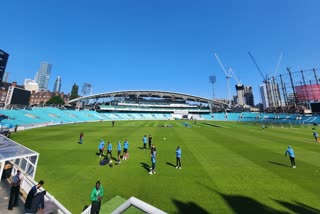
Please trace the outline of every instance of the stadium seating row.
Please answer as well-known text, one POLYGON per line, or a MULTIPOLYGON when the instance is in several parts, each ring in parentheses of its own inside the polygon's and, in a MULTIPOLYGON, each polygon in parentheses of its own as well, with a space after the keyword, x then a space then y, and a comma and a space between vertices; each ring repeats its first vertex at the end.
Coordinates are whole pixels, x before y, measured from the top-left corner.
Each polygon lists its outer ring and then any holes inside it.
MULTIPOLYGON (((139 113, 125 112, 98 112, 90 110, 64 110, 52 107, 46 107, 42 108, 24 109, 16 110, 18 109, 8 110, 0 109, 1 119, 0 117, 2 127, 7 127, 11 128, 17 125, 22 126, 35 125, 48 123, 53 124, 69 123, 88 122, 100 121, 104 120, 108 121, 115 120, 166 120, 171 119, 171 115, 168 113, 147 113, 143 112, 139 113)), ((316 124, 320 123, 320 117, 316 116, 309 116, 281 114, 274 114, 258 113, 244 112, 242 113, 207 113, 193 116, 198 120, 232 121, 251 122, 289 124, 316 124)))

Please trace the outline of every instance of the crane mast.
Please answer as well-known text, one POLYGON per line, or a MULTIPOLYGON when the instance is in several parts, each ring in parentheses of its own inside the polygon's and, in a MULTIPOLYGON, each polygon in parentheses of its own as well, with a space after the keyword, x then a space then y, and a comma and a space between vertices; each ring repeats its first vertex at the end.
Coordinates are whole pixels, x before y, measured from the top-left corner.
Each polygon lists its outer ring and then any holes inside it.
POLYGON ((227 86, 228 94, 229 108, 231 105, 231 93, 230 82, 230 78, 232 78, 231 72, 230 74, 224 67, 220 59, 216 53, 214 53, 215 56, 220 66, 224 72, 225 76, 226 74, 227 86))

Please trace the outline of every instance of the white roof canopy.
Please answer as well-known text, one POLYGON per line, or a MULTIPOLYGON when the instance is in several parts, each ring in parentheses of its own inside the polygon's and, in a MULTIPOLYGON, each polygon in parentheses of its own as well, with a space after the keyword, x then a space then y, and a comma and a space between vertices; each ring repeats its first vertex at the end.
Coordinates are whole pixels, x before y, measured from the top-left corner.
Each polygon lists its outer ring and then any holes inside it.
POLYGON ((18 169, 23 172, 24 175, 30 176, 34 179, 38 161, 39 153, 36 152, 15 142, 12 140, 1 135, 0 136, 0 159, 1 167, 0 176, 1 178, 2 174, 6 161, 8 161, 12 164, 18 169))

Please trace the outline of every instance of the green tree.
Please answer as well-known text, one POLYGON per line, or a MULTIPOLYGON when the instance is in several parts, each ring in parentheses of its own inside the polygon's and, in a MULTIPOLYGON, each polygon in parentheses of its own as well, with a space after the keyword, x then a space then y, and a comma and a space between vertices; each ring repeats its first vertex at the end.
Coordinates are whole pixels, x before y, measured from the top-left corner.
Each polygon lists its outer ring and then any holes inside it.
POLYGON ((64 105, 65 103, 63 99, 59 96, 55 96, 53 97, 46 102, 46 105, 64 105))
POLYGON ((79 97, 78 91, 79 87, 75 82, 74 85, 73 84, 70 97, 70 101, 71 100, 79 97))

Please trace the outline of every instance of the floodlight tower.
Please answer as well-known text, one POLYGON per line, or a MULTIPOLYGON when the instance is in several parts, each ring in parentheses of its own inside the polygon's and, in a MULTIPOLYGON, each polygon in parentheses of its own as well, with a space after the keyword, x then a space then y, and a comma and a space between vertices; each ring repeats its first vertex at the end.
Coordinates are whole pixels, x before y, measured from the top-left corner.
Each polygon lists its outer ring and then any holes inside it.
POLYGON ((214 89, 214 85, 216 82, 216 76, 214 75, 210 76, 209 77, 209 83, 213 84, 212 85, 212 89, 213 101, 215 97, 214 89))

